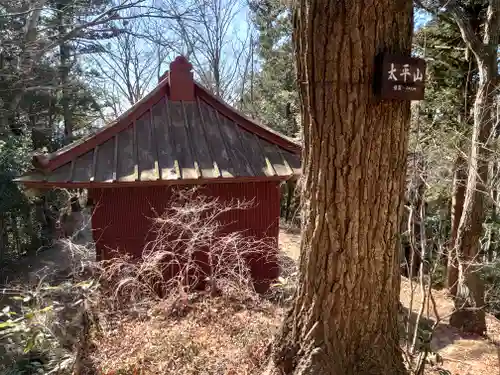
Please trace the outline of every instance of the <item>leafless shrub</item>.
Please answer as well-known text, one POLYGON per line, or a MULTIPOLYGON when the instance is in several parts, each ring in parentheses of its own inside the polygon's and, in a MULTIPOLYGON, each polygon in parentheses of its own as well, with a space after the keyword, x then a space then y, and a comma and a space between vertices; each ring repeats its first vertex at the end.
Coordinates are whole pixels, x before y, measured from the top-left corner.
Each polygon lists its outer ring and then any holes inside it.
POLYGON ((438 358, 437 354, 433 353, 430 345, 434 332, 442 319, 438 313, 432 289, 433 279, 444 253, 444 245, 440 238, 428 238, 429 231, 426 225, 426 209, 425 200, 427 173, 422 155, 414 152, 411 159, 410 172, 408 183, 406 217, 403 221, 403 233, 410 251, 409 260, 406 253, 403 260, 405 269, 408 270, 408 292, 409 300, 407 304, 408 308, 400 310, 400 315, 402 322, 402 337, 404 341, 403 353, 406 364, 411 374, 422 375, 427 365, 434 359, 438 358))
MULTIPOLYGON (((281 307, 258 298, 254 288, 254 262, 264 263, 271 260, 277 263, 279 257, 274 239, 257 239, 244 232, 232 232, 230 219, 235 211, 250 209, 254 202, 224 201, 207 197, 196 190, 179 190, 174 196, 165 213, 153 217, 149 241, 139 259, 121 254, 115 259, 99 262, 91 260, 94 250, 91 244, 81 244, 73 238, 61 239, 60 244, 69 254, 68 267, 64 267, 64 275, 44 275, 36 291, 11 291, 16 295, 35 294, 38 301, 26 312, 30 317, 33 310, 41 317, 23 327, 23 335, 16 346, 21 349, 32 335, 40 338, 39 329, 43 332, 44 345, 50 345, 49 352, 65 353, 55 361, 79 374, 93 354, 92 343, 105 341, 129 322, 134 325, 149 324, 167 319, 176 321, 178 317, 184 317, 175 324, 192 324, 194 318, 216 332, 230 316, 247 319, 244 330, 238 331, 236 321, 225 335, 241 341, 241 347, 254 346, 261 340, 246 331, 250 326, 252 330, 263 332, 274 324, 275 313, 281 313, 281 307), (254 322, 255 313, 260 317, 254 322), (43 327, 38 323, 43 319, 43 327)), ((216 361, 210 365, 216 368, 227 366, 235 368, 243 361, 248 368, 257 366, 258 359, 252 349, 249 353, 245 350, 238 354, 241 358, 224 365, 216 361)), ((289 259, 282 268, 283 278, 293 278, 294 270, 289 259)), ((165 331, 171 336, 182 335, 177 327, 165 331)), ((223 338, 209 338, 222 347, 223 338)), ((171 354, 173 358, 181 355, 180 351, 171 354)), ((275 291, 281 287, 273 286, 275 291)))
POLYGON ((264 265, 276 252, 276 245, 273 239, 258 239, 241 232, 228 231, 227 217, 231 212, 248 209, 253 206, 253 202, 223 201, 205 196, 195 189, 175 191, 167 210, 162 214, 152 218, 152 227, 149 235, 153 238, 145 247, 140 257, 135 259, 129 255, 121 255, 101 265, 101 282, 111 290, 113 301, 122 306, 142 302, 164 299, 167 295, 186 301, 193 290, 208 288, 211 296, 220 295, 236 295, 240 298, 255 298, 251 269, 253 261, 264 265))

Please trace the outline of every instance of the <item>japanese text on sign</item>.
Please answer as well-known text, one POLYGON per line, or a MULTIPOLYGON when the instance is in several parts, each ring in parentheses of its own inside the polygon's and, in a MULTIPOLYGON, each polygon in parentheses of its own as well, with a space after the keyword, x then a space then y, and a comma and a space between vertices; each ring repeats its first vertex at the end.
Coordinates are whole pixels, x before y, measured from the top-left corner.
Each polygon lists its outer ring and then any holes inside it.
POLYGON ((388 54, 384 53, 377 57, 377 62, 375 84, 375 88, 380 98, 385 99, 414 100, 421 100, 424 98, 425 80, 425 71, 426 67, 425 60, 413 57, 388 54))
POLYGON ((391 63, 391 67, 388 73, 388 79, 392 81, 399 81, 398 76, 402 77, 403 82, 414 82, 423 81, 423 74, 417 66, 412 69, 409 64, 404 64, 402 68, 399 73, 394 63, 391 63))

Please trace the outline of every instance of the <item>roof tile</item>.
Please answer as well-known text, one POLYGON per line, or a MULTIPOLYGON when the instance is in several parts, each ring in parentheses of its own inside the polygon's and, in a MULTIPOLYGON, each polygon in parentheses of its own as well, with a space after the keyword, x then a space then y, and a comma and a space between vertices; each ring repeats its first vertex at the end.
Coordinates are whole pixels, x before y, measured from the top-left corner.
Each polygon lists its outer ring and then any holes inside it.
POLYGON ((300 174, 300 148, 285 138, 254 123, 209 94, 197 85, 196 100, 185 102, 168 100, 168 80, 160 82, 160 86, 112 125, 94 136, 66 147, 49 156, 48 166, 44 173, 32 172, 17 180, 32 185, 43 183, 54 186, 75 183, 91 186, 96 183, 168 181, 176 180, 207 181, 218 179, 249 178, 287 178, 300 174))

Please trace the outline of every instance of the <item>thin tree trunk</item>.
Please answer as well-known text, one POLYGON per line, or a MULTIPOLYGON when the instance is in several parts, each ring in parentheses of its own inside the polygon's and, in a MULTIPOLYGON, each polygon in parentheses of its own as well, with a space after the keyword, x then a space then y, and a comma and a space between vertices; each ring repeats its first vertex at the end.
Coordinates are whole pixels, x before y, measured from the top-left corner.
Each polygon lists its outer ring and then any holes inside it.
POLYGON ((409 101, 377 101, 373 94, 374 59, 378 52, 387 51, 409 55, 411 46, 412 18, 412 2, 387 0, 373 2, 340 0, 334 3, 323 0, 300 1, 294 13, 294 36, 298 77, 302 102, 302 119, 304 134, 303 170, 305 179, 302 190, 304 201, 299 285, 293 306, 287 313, 281 332, 277 337, 266 373, 284 375, 333 375, 406 374, 399 345, 397 318, 399 294, 399 233, 404 191, 410 108, 409 101))
POLYGON ((447 285, 449 292, 452 296, 456 296, 457 290, 459 272, 457 255, 455 250, 457 237, 457 232, 462 214, 465 196, 467 176, 466 171, 466 160, 462 155, 458 155, 455 164, 453 184, 451 218, 451 230, 450 241, 448 249, 447 285))
MULTIPOLYGON (((492 191, 491 195, 492 199, 491 210, 491 222, 493 225, 490 230, 487 251, 487 262, 490 263, 493 261, 497 246, 497 230, 495 225, 498 221, 498 202, 499 192, 497 187, 498 185, 499 164, 497 161, 493 161, 491 167, 492 176, 490 180, 492 184, 492 191)), ((495 123, 497 127, 499 123, 498 114, 498 104, 496 107, 496 121, 495 123)), ((498 138, 496 134, 495 133, 495 138, 498 138)))
POLYGON ((422 233, 424 217, 421 215, 425 212, 424 208, 425 204, 424 198, 426 186, 425 182, 423 156, 421 155, 414 155, 416 162, 414 166, 415 170, 415 175, 411 184, 409 194, 409 202, 413 208, 411 211, 411 227, 410 238, 411 250, 413 253, 411 257, 409 278, 412 278, 418 275, 421 270, 421 267, 424 260, 422 244, 422 233))
POLYGON ((5 241, 6 237, 4 234, 6 230, 5 219, 4 213, 0 213, 0 270, 4 259, 4 255, 6 252, 8 245, 7 241, 5 241))
POLYGON ((488 6, 483 31, 483 41, 479 38, 478 33, 472 26, 470 20, 458 2, 451 2, 448 7, 461 32, 462 38, 473 53, 477 63, 479 81, 474 104, 474 123, 472 137, 470 158, 468 168, 468 178, 463 211, 457 233, 456 249, 459 262, 459 280, 454 312, 450 318, 450 324, 464 331, 483 335, 486 331, 484 304, 484 285, 478 274, 477 259, 479 252, 479 240, 482 233, 482 227, 485 217, 485 193, 487 186, 489 149, 492 138, 494 118, 493 112, 494 96, 498 79, 497 52, 500 34, 500 0, 490 0, 488 6))
POLYGON ((493 229, 491 229, 489 233, 488 245, 487 250, 487 256, 486 260, 489 264, 490 263, 493 261, 493 255, 495 251, 495 247, 494 243, 496 242, 495 235, 495 230, 493 229))
MULTIPOLYGON (((63 109, 64 128, 65 140, 66 143, 70 143, 73 135, 73 124, 72 113, 70 105, 71 99, 71 89, 69 85, 70 59, 70 47, 67 41, 63 41, 59 44, 60 60, 60 82, 62 89, 62 97, 61 102, 63 109)), ((59 23, 58 30, 60 35, 64 35, 66 33, 66 29, 65 25, 68 21, 68 13, 70 8, 65 9, 65 3, 63 2, 57 5, 59 13, 58 17, 59 23)))
POLYGON ((295 189, 294 188, 295 183, 291 181, 287 181, 286 185, 287 187, 287 194, 285 210, 285 222, 287 222, 288 223, 290 219, 290 215, 292 198, 295 189))
POLYGON ((451 325, 464 331, 483 335, 486 331, 484 304, 484 285, 478 274, 479 239, 482 233, 482 226, 485 219, 485 195, 488 176, 488 160, 489 156, 488 143, 493 127, 491 108, 494 90, 493 78, 496 74, 496 61, 492 64, 478 63, 480 80, 474 107, 474 123, 467 186, 462 216, 457 233, 456 250, 458 254, 460 275, 455 300, 455 310, 450 319, 451 325))

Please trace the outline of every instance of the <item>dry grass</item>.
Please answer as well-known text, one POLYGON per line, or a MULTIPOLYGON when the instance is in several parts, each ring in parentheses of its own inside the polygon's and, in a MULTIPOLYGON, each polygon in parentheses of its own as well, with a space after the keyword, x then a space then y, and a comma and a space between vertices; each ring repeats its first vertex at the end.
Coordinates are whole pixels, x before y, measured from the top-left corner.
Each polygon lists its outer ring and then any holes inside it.
POLYGON ((104 317, 110 323, 93 343, 96 349, 88 356, 97 373, 146 374, 257 374, 260 370, 265 348, 281 320, 286 293, 271 293, 274 302, 260 298, 254 290, 248 259, 260 259, 274 253, 272 241, 250 238, 239 233, 220 234, 221 225, 218 218, 226 212, 250 208, 251 202, 221 202, 196 194, 196 190, 182 191, 173 200, 167 212, 153 220, 154 241, 147 245, 139 262, 122 257, 103 263, 100 272, 100 279, 103 285, 102 292, 108 297, 104 302, 109 309, 102 309, 104 317), (196 260, 201 251, 207 253, 205 261, 196 260), (200 283, 205 286, 200 292, 200 283))
MULTIPOLYGON (((37 267, 37 273, 26 275, 38 279, 62 282, 70 287, 80 285, 81 278, 90 278, 96 286, 83 297, 64 301, 58 296, 44 298, 44 304, 57 304, 66 314, 50 323, 43 331, 53 344, 46 352, 57 352, 63 347, 72 354, 64 373, 58 370, 58 374, 100 374, 104 373, 139 374, 173 373, 180 374, 253 374, 258 370, 267 338, 271 336, 281 320, 282 309, 277 303, 263 300, 255 293, 250 261, 265 262, 267 256, 275 256, 276 242, 272 239, 251 238, 241 233, 225 234, 219 217, 230 211, 248 209, 253 203, 239 201, 223 202, 198 194, 196 190, 181 190, 173 198, 168 211, 152 219, 152 232, 154 240, 146 246, 140 259, 121 256, 111 261, 87 262, 87 247, 76 243, 71 239, 63 240, 69 256, 53 260, 65 266, 62 275, 49 267, 37 267), (55 332, 52 327, 68 328, 73 317, 77 317, 74 332, 55 332), (68 338, 73 338, 67 345, 59 344, 68 338)), ((31 329, 16 342, 15 349, 22 351, 33 334, 31 329)), ((274 298, 283 302, 285 293, 274 293, 274 298)), ((17 351, 8 365, 17 366, 17 351)), ((52 283, 47 289, 53 290, 52 283)))
MULTIPOLYGON (((115 371, 122 374, 183 374, 230 375, 261 374, 266 347, 282 320, 284 309, 282 304, 271 303, 256 296, 249 298, 223 296, 215 298, 186 299, 180 302, 165 301, 155 305, 139 316, 121 321, 115 328, 109 330, 95 342, 97 350, 92 353, 92 361, 100 369, 99 374, 115 371)), ((443 369, 454 375, 494 375, 500 373, 498 349, 492 342, 500 337, 500 321, 488 315, 488 329, 492 340, 464 335, 449 326, 446 317, 453 305, 444 291, 435 291, 433 295, 437 303, 437 313, 444 321, 437 327, 431 346, 443 359, 443 363, 426 369, 426 375, 444 374, 443 369)), ((300 238, 298 234, 282 231, 280 238, 281 249, 291 258, 297 261, 300 238)), ((408 310, 411 293, 410 283, 403 277, 401 289, 401 302, 408 310)), ((417 314, 421 297, 418 287, 413 293, 413 312, 417 314)))
POLYGON ((189 311, 181 310, 174 315, 169 305, 163 307, 161 303, 153 307, 144 318, 126 321, 97 342, 99 350, 95 352, 92 357, 95 366, 100 369, 99 373, 107 373, 113 371, 124 374, 213 374, 242 375, 259 373, 268 339, 272 336, 282 318, 283 309, 267 301, 239 301, 220 297, 213 299, 203 299, 188 304, 189 311))

